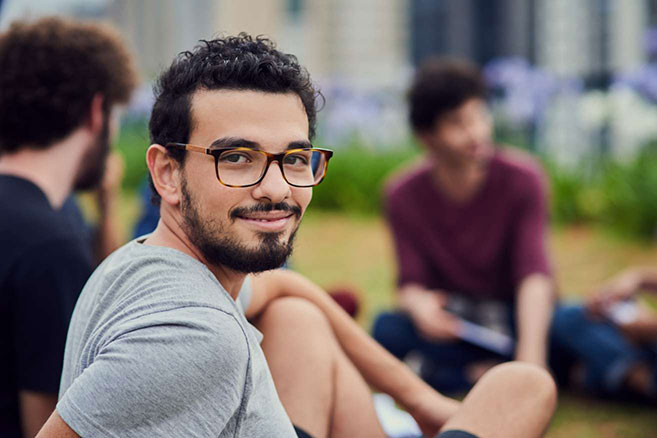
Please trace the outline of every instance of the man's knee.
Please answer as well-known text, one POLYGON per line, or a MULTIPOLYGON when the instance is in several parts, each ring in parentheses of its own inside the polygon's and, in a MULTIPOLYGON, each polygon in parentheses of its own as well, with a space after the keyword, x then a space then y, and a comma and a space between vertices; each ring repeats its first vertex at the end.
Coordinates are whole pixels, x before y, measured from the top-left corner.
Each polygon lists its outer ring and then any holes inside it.
POLYGON ((491 385, 493 391, 499 390, 499 394, 504 394, 519 403, 528 403, 547 412, 551 412, 556 408, 557 394, 557 387, 551 375, 544 369, 538 366, 532 364, 520 362, 508 362, 494 367, 484 375, 480 381, 481 385, 491 385))
POLYGON ((575 305, 565 306, 556 309, 554 313, 551 330, 552 332, 552 336, 558 341, 564 339, 568 339, 582 330, 587 325, 591 323, 586 316, 586 311, 583 306, 575 305))
POLYGON ((330 327, 328 321, 322 311, 315 305, 309 301, 302 298, 292 297, 282 297, 274 300, 265 308, 255 322, 256 327, 264 333, 274 331, 278 332, 283 331, 297 331, 308 334, 319 331, 330 332, 330 327))

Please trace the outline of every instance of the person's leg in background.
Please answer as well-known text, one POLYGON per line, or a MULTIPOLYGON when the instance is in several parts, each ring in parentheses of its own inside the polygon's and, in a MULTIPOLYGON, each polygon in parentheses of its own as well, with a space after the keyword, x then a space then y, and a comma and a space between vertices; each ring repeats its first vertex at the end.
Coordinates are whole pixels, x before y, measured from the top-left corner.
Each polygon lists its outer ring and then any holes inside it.
POLYGON ((384 312, 377 317, 373 325, 372 334, 373 338, 399 359, 404 360, 410 352, 416 352, 422 357, 422 364, 420 372, 423 379, 441 393, 455 393, 464 392, 471 388, 478 378, 484 372, 478 372, 477 364, 488 364, 499 363, 509 359, 462 341, 431 342, 424 339, 418 334, 410 318, 402 312, 384 312))
POLYGON ((584 379, 583 383, 586 389, 600 395, 622 395, 628 389, 638 394, 649 396, 654 392, 654 370, 651 366, 649 354, 626 339, 618 328, 607 322, 590 318, 582 305, 573 305, 560 307, 555 312, 552 330, 552 336, 555 346, 574 356, 582 368, 584 379))

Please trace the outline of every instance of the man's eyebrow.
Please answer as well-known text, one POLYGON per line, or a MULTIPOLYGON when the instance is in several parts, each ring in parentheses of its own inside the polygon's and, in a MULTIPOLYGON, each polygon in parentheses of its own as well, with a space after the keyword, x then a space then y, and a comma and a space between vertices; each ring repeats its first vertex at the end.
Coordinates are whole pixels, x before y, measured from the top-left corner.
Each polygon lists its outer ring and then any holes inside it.
MULTIPOLYGON (((253 149, 261 149, 259 143, 247 139, 232 137, 223 137, 212 142, 210 149, 233 147, 243 147, 253 149)), ((307 148, 311 148, 314 146, 307 139, 290 142, 287 146, 286 150, 307 148)))
POLYGON ((313 147, 312 143, 306 140, 301 140, 299 141, 294 141, 288 144, 287 149, 289 150, 293 149, 297 149, 312 148, 313 147))
POLYGON ((210 149, 230 147, 242 147, 254 149, 259 149, 259 144, 256 142, 248 140, 242 138, 230 137, 224 137, 213 141, 209 147, 210 149))

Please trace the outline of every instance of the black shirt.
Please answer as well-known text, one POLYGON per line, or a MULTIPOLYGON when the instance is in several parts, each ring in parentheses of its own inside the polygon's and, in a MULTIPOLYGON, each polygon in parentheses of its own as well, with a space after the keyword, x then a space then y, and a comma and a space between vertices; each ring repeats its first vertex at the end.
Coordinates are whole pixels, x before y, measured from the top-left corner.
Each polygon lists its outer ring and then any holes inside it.
POLYGON ((91 252, 83 230, 73 224, 69 213, 63 210, 54 210, 43 192, 31 182, 14 176, 0 175, 0 438, 21 437, 18 397, 18 390, 29 390, 57 395, 59 387, 67 329, 78 296, 93 268, 91 252))

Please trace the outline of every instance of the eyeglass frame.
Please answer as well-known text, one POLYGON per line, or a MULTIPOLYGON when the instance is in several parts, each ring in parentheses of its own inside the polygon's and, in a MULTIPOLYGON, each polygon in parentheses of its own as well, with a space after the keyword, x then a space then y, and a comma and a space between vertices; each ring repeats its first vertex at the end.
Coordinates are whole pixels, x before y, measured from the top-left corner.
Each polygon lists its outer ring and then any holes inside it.
POLYGON ((175 148, 181 150, 196 152, 213 156, 215 163, 215 172, 218 182, 226 187, 235 188, 243 188, 255 186, 263 180, 272 162, 277 161, 283 177, 287 184, 293 187, 304 188, 314 187, 321 183, 325 177, 329 161, 334 152, 332 150, 321 148, 297 148, 288 150, 278 154, 274 154, 258 149, 235 146, 231 147, 209 148, 190 144, 174 142, 170 142, 165 145, 165 148, 175 148), (263 154, 267 157, 267 162, 263 169, 262 173, 256 182, 246 185, 231 185, 224 182, 220 178, 218 169, 219 165, 218 161, 221 154, 230 150, 246 150, 263 154), (317 182, 311 185, 299 185, 290 183, 285 175, 283 159, 286 155, 301 151, 317 151, 322 153, 325 159, 324 168, 321 176, 317 182))

